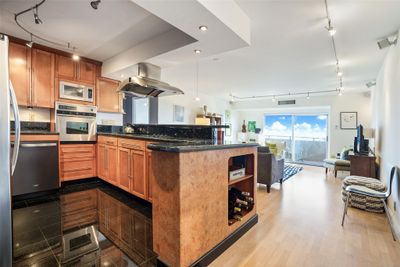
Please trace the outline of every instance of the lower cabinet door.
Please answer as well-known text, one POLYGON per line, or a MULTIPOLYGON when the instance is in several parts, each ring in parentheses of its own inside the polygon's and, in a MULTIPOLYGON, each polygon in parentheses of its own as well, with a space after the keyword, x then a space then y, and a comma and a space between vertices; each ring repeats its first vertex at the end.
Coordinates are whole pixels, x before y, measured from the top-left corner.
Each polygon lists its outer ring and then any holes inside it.
POLYGON ((118 186, 122 189, 128 191, 130 191, 130 187, 132 174, 131 154, 129 149, 119 147, 118 150, 118 186))
POLYGON ((98 144, 97 153, 97 161, 98 177, 102 178, 103 179, 107 179, 107 172, 106 153, 106 146, 101 144, 98 144))
POLYGON ((146 198, 146 168, 145 162, 146 164, 145 152, 143 151, 135 150, 131 150, 131 155, 132 161, 131 159, 132 167, 132 175, 131 192, 136 195, 144 199, 146 198))
POLYGON ((148 192, 147 196, 149 201, 152 201, 152 196, 153 198, 152 191, 152 187, 154 180, 154 174, 152 166, 152 154, 151 152, 147 152, 147 157, 146 155, 147 160, 146 165, 147 165, 146 176, 147 188, 148 192))
POLYGON ((118 172, 117 174, 118 168, 118 150, 116 146, 107 146, 107 172, 108 176, 107 178, 108 182, 109 182, 115 185, 118 185, 118 172))

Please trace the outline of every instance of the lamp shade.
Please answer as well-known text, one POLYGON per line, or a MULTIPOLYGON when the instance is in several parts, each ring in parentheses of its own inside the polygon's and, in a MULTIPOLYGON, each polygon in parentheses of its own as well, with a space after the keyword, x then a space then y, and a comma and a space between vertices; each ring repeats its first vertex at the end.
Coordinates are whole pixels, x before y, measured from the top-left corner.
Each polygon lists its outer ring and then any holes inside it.
POLYGON ((368 139, 374 138, 375 136, 375 130, 372 128, 365 128, 363 132, 364 137, 368 139))

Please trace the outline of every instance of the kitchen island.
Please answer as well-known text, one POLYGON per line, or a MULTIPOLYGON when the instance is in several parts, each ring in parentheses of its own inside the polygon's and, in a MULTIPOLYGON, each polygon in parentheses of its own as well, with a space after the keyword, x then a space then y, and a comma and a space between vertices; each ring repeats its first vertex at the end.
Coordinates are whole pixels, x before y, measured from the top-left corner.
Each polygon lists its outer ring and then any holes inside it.
POLYGON ((159 256, 160 261, 170 266, 206 266, 226 249, 257 222, 256 204, 257 202, 255 192, 256 185, 257 153, 257 144, 215 144, 210 143, 161 143, 148 145, 148 149, 152 150, 153 164, 153 249, 159 256), (234 220, 230 218, 229 192, 233 187, 237 190, 246 192, 254 201, 250 209, 242 211, 241 219, 234 220), (238 179, 229 180, 229 171, 238 162, 243 162, 245 171, 244 175, 238 179))

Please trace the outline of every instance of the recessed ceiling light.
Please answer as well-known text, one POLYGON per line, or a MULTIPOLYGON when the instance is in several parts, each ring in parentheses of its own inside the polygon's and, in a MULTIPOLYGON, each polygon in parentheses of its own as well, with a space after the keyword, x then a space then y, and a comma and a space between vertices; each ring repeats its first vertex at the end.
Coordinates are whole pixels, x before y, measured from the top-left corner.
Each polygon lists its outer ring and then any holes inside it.
POLYGON ((199 26, 199 30, 203 31, 207 31, 208 29, 208 27, 204 25, 200 25, 202 26, 199 26))
POLYGON ((124 78, 124 74, 121 74, 120 77, 123 78, 124 78))
POLYGON ((335 30, 332 26, 328 28, 328 33, 329 31, 330 36, 334 36, 336 33, 336 28, 335 30))
POLYGON ((200 54, 202 51, 198 49, 195 49, 194 51, 196 54, 200 54))
POLYGON ((195 98, 195 102, 196 100, 197 102, 201 100, 200 99, 197 95, 195 98))
POLYGON ((340 77, 344 76, 343 75, 343 72, 339 71, 338 73, 337 71, 337 76, 340 77))
POLYGON ((72 57, 73 60, 78 61, 80 58, 80 56, 76 54, 73 54, 72 57))

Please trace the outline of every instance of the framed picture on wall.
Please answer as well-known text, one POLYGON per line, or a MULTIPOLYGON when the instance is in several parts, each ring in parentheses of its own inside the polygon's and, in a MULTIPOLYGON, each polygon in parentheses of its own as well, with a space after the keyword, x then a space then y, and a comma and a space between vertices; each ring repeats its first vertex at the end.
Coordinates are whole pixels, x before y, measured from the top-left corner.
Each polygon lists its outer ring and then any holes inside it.
POLYGON ((340 112, 340 128, 343 129, 348 130, 353 130, 357 128, 358 123, 357 112, 340 112))
POLYGON ((184 122, 184 107, 179 105, 173 105, 173 121, 176 122, 184 122))

